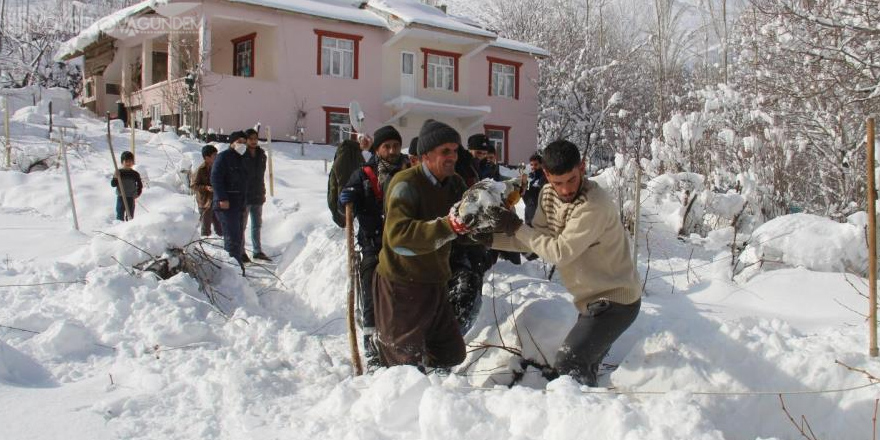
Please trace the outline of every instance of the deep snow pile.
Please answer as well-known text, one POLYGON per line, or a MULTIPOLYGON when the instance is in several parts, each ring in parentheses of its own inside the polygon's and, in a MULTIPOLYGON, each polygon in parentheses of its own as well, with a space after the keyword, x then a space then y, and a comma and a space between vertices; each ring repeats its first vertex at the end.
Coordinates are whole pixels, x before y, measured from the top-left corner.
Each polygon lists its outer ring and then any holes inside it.
MULTIPOLYGON (((741 284, 732 283, 730 254, 677 241, 675 228, 664 220, 667 199, 646 197, 643 219, 652 233, 640 236, 640 271, 647 279, 642 315, 614 347, 606 362, 621 366, 600 378, 603 385, 625 394, 581 388, 566 377, 547 383, 534 368, 521 372, 518 360, 497 346, 518 347, 527 358, 549 362, 577 315, 564 289, 539 260, 518 266, 500 261, 486 277, 482 312, 466 339, 475 348, 461 368, 448 375, 423 375, 408 367, 385 368, 369 376, 352 377, 343 317, 346 291, 344 233, 332 224, 325 205, 325 160, 332 159, 333 149, 317 146, 275 145, 276 194, 264 205, 264 248, 276 260, 269 266, 250 265, 245 279, 210 241, 203 246, 218 261, 210 280, 220 296, 213 307, 195 279, 184 272, 164 281, 131 266, 197 239, 197 216, 180 169, 199 165, 198 144, 167 134, 137 133, 137 167, 150 178, 133 220, 123 224, 113 220, 112 168, 102 122, 74 114, 76 146, 68 153, 82 233, 73 230, 62 167, 24 174, 15 169, 0 172, 0 365, 0 438, 132 439, 351 438, 401 439, 498 438, 710 439, 793 438, 799 435, 782 411, 777 395, 703 395, 698 392, 798 391, 849 388, 867 383, 866 377, 835 364, 835 360, 877 373, 880 363, 865 356, 867 344, 862 316, 848 309, 864 310, 862 278, 797 268, 761 273, 741 284), (522 386, 506 387, 516 375, 522 375, 522 386)), ((876 388, 840 393, 784 396, 793 417, 806 416, 818 438, 853 439, 869 436, 876 388)), ((45 141, 46 128, 27 119, 13 121, 14 145, 54 148, 45 141)), ((118 153, 128 145, 129 133, 114 128, 113 141, 118 153)), ((804 230, 807 239, 839 232, 804 230)))

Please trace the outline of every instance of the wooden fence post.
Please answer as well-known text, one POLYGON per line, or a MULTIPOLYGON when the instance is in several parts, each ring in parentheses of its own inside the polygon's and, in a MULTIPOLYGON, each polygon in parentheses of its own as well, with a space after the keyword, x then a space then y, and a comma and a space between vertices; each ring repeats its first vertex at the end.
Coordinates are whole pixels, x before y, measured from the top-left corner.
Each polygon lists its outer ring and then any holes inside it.
POLYGON ((869 311, 868 315, 869 325, 869 356, 878 357, 877 332, 877 258, 876 235, 876 210, 875 155, 875 131, 874 118, 868 118, 867 123, 867 178, 868 188, 867 192, 868 202, 868 221, 869 273, 869 311))
POLYGON ((4 133, 6 160, 6 167, 9 168, 11 167, 11 148, 10 129, 9 124, 10 112, 8 100, 8 96, 4 96, 4 133))
POLYGON ((59 140, 62 152, 67 186, 70 200, 74 226, 77 231, 80 231, 79 226, 75 202, 74 193, 70 176, 69 166, 67 156, 67 147, 64 141, 64 128, 60 128, 60 140, 59 140))
POLYGON ((271 130, 271 126, 267 126, 267 138, 268 160, 269 193, 271 195, 269 196, 274 197, 274 177, 273 156, 272 137, 271 130))

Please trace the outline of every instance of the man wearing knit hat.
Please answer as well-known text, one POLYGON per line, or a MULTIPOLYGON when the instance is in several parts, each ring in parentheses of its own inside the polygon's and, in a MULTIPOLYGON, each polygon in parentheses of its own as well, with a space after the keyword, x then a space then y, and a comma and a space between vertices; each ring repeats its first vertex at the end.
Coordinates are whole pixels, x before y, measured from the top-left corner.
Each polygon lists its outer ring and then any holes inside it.
POLYGON ((513 211, 499 210, 496 231, 492 236, 492 248, 522 252, 534 252, 547 262, 556 265, 565 286, 573 296, 580 316, 556 354, 556 369, 560 374, 567 375, 585 385, 594 387, 598 385, 597 374, 599 365, 615 340, 635 321, 640 308, 641 286, 631 254, 627 235, 621 224, 616 203, 595 183, 585 178, 585 165, 577 146, 570 142, 562 140, 549 144, 544 150, 544 170, 549 183, 542 188, 538 196, 538 203, 531 226, 524 225, 513 211))
POLYGON ((408 167, 409 161, 401 152, 402 139, 398 131, 392 126, 384 126, 374 132, 374 136, 369 148, 374 154, 367 163, 353 172, 339 195, 339 210, 344 213, 346 204, 352 204, 354 216, 358 221, 357 239, 360 249, 361 296, 359 298, 364 338, 364 352, 368 369, 375 369, 381 365, 373 339, 375 334, 375 320, 372 291, 372 277, 378 262, 379 252, 382 246, 382 233, 385 219, 384 204, 384 194, 392 177, 401 170, 408 167))
POLYGON ((391 179, 386 196, 386 216, 378 267, 373 279, 373 290, 380 357, 384 365, 414 365, 423 370, 428 367, 450 367, 461 363, 465 356, 465 344, 446 295, 446 287, 451 275, 449 261, 451 244, 458 236, 468 232, 467 227, 450 214, 450 209, 461 197, 466 188, 463 180, 454 173, 460 136, 453 128, 441 122, 428 119, 421 129, 418 142, 418 152, 421 157, 420 165, 400 172, 391 179))
POLYGON ((420 157, 418 151, 418 137, 414 137, 410 142, 408 153, 410 164, 412 166, 418 165, 420 161, 420 157))
POLYGON ((213 186, 213 206, 220 220, 224 239, 224 249, 234 258, 238 261, 244 274, 242 256, 244 255, 242 222, 246 204, 248 174, 242 158, 247 149, 245 132, 237 131, 229 135, 230 147, 219 153, 212 167, 210 180, 213 186))

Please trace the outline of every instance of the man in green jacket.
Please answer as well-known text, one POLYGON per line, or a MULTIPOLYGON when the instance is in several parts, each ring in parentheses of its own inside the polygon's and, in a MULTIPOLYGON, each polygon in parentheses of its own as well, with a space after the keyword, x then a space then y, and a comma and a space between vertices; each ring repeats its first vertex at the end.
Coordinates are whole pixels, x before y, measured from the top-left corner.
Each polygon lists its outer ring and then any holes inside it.
POLYGON ((567 375, 588 386, 597 386, 598 367, 614 342, 635 320, 640 308, 641 287, 631 254, 627 235, 620 221, 617 206, 599 186, 585 177, 585 166, 577 146, 567 141, 556 141, 544 148, 544 169, 549 185, 545 185, 538 196, 538 204, 530 227, 524 224, 512 211, 499 210, 496 232, 492 237, 492 247, 496 249, 535 253, 551 264, 555 264, 565 286, 573 296, 575 305, 579 312, 578 321, 569 333, 556 355, 556 369, 560 374, 567 375))
POLYGON ((389 184, 385 199, 386 216, 378 267, 373 279, 373 290, 379 353, 383 365, 414 365, 423 370, 427 367, 452 367, 465 359, 465 344, 446 294, 447 283, 451 275, 449 260, 452 241, 468 231, 466 226, 449 214, 454 203, 459 201, 466 188, 464 181, 454 172, 460 138, 456 130, 443 123, 428 119, 421 129, 418 140, 418 150, 422 164, 397 173, 389 184))

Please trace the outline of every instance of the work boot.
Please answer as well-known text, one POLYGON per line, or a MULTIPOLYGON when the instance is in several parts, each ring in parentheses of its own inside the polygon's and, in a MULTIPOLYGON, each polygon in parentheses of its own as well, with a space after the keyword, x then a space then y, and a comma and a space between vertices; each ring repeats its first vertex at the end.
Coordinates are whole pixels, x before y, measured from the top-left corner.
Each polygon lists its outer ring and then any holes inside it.
POLYGON ((271 258, 261 251, 262 252, 257 252, 253 254, 253 258, 256 259, 265 261, 270 262, 272 261, 271 258))

